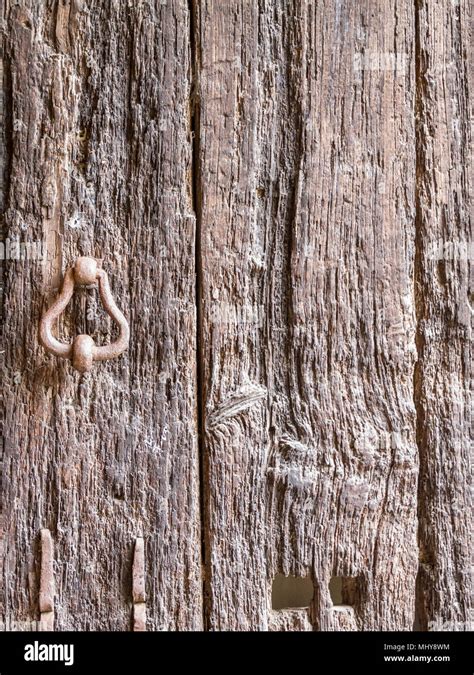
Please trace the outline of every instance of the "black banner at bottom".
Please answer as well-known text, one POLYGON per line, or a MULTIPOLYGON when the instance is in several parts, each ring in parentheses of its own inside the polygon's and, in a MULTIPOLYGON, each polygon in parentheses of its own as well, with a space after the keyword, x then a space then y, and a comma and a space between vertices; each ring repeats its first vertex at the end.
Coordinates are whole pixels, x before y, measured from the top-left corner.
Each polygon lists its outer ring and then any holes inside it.
POLYGON ((123 672, 129 668, 131 673, 168 671, 170 667, 215 670, 223 673, 228 669, 278 666, 291 668, 292 673, 299 667, 307 669, 309 664, 313 673, 356 671, 386 673, 451 673, 470 675, 474 672, 472 654, 472 634, 456 632, 402 633, 220 633, 150 633, 0 632, 0 675, 17 675, 21 673, 67 673, 123 672))

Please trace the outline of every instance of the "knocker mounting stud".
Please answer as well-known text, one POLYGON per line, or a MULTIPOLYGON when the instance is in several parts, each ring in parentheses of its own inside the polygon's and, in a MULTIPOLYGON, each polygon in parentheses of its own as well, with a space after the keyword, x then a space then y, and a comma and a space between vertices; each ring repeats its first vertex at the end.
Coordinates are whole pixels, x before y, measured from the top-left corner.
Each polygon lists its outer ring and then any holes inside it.
POLYGON ((88 257, 79 257, 73 267, 69 268, 65 275, 61 291, 54 303, 42 317, 39 328, 39 339, 44 348, 51 353, 57 356, 70 359, 74 368, 82 373, 90 371, 94 361, 108 360, 119 356, 127 349, 129 341, 129 327, 127 321, 113 299, 107 275, 105 271, 100 268, 100 263, 96 259, 88 257), (96 346, 92 338, 86 334, 76 336, 72 344, 65 344, 56 339, 51 331, 53 323, 65 309, 73 294, 75 286, 91 285, 98 283, 100 296, 104 307, 109 316, 118 324, 120 330, 118 339, 113 343, 101 346, 96 346))

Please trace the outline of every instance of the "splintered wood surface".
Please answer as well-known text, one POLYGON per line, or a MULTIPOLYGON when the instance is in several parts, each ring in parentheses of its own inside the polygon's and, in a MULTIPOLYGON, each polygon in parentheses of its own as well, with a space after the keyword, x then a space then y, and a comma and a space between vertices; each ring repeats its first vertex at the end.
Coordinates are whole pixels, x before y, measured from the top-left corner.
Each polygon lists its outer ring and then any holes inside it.
POLYGON ((420 462, 418 501, 419 529, 419 574, 417 586, 417 603, 420 629, 474 630, 472 615, 472 510, 470 492, 471 455, 469 393, 472 376, 472 315, 474 300, 472 283, 473 239, 469 202, 472 190, 472 158, 468 93, 473 88, 471 61, 469 71, 468 52, 472 43, 472 18, 468 15, 473 7, 459 0, 438 2, 419 0, 417 7, 417 137, 417 259, 415 281, 415 293, 417 300, 417 332, 418 362, 416 367, 414 396, 417 403, 417 434, 420 462))
MULTIPOLYGON (((186 2, 155 3, 102 2, 87 10, 85 3, 40 3, 34 1, 5 9, 8 33, 7 58, 11 82, 11 128, 10 170, 5 222, 9 238, 41 240, 47 245, 48 261, 8 262, 5 283, 6 414, 4 476, 4 504, 7 510, 3 610, 8 621, 38 620, 39 557, 38 538, 40 529, 49 528, 55 541, 56 629, 128 630, 131 626, 132 560, 136 538, 145 537, 149 630, 202 628, 202 598, 197 414, 194 240, 195 226, 191 189, 192 147, 189 106, 191 87, 189 11, 186 2), (83 377, 66 362, 48 355, 38 344, 37 333, 41 312, 51 303, 64 270, 82 254, 103 258, 116 301, 131 325, 131 347, 123 358, 103 364, 83 377)), ((76 294, 75 303, 62 324, 62 338, 85 331, 98 342, 110 341, 114 328, 101 306, 96 290, 76 294)))
MULTIPOLYGON (((3 240, 31 245, 25 260, 3 253, 4 444, 1 622, 17 629, 44 618, 58 630, 362 630, 467 629, 470 609, 469 447, 467 429, 471 314, 469 202, 470 166, 468 47, 470 42, 467 0, 239 0, 178 0, 44 3, 5 0, 3 7, 2 96, 3 240), (80 254, 103 259, 117 303, 131 323, 129 352, 82 375, 38 346, 38 320, 57 292, 65 271, 80 254)), ((116 335, 93 287, 78 291, 57 328, 63 341, 85 332, 101 345, 116 335)))
POLYGON ((415 434, 416 418, 413 396, 413 371, 416 358, 413 283, 415 248, 415 156, 414 133, 415 44, 413 3, 391 0, 375 13, 372 2, 336 4, 332 2, 246 4, 232 14, 220 2, 204 2, 201 11, 201 124, 203 327, 207 449, 206 456, 207 534, 209 540, 208 615, 211 628, 264 629, 278 624, 283 614, 269 611, 268 602, 272 580, 277 573, 299 576, 311 573, 316 593, 306 625, 320 629, 338 628, 329 593, 330 576, 357 577, 359 588, 355 611, 359 629, 410 629, 413 624, 417 563, 416 526, 418 458, 415 434), (384 63, 396 44, 400 63, 384 63), (372 68, 359 56, 381 58, 372 68))

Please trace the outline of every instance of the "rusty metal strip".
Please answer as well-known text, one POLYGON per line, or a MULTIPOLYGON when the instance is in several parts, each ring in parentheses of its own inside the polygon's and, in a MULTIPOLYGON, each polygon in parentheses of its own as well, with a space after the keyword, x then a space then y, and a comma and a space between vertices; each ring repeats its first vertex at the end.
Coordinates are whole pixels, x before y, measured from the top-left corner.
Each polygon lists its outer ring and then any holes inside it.
POLYGON ((146 603, 145 580, 145 565, 144 538, 138 537, 135 542, 132 572, 132 588, 133 610, 133 632, 142 632, 146 631, 146 603))
POLYGON ((39 598, 40 624, 41 630, 51 631, 54 630, 54 602, 55 592, 54 569, 54 546, 51 534, 48 529, 42 529, 40 534, 41 554, 40 581, 39 598))

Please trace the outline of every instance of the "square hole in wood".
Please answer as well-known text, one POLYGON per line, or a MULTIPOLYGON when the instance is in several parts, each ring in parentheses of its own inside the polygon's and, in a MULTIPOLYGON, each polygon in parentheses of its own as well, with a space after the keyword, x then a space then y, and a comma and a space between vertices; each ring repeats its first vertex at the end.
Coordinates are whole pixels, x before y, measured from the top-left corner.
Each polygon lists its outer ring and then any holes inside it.
POLYGON ((359 595, 359 577, 349 577, 333 576, 330 581, 329 586, 330 596, 334 606, 339 606, 343 605, 348 606, 353 606, 357 604, 359 595))
POLYGON ((289 576, 285 576, 282 574, 277 574, 273 581, 272 588, 272 609, 279 610, 300 608, 306 608, 310 606, 314 595, 314 590, 313 583, 310 576, 303 577, 289 576))

